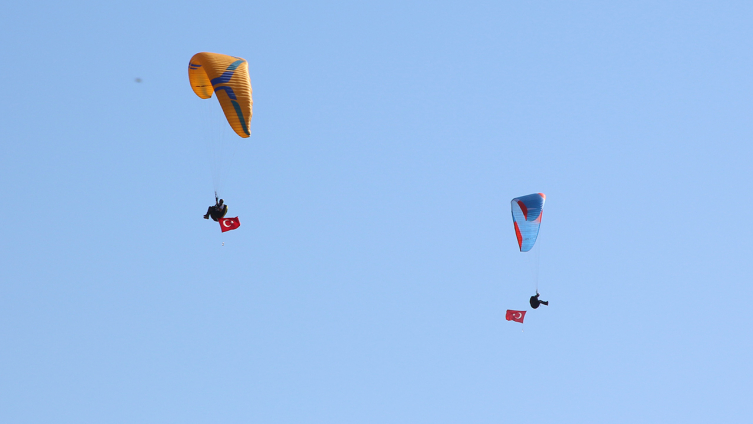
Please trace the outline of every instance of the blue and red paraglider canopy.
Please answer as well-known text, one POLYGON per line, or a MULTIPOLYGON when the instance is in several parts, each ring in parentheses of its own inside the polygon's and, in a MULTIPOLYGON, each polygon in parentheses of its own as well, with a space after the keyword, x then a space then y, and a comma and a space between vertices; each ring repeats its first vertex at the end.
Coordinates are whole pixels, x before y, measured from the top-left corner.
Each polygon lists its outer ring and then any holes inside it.
POLYGON ((543 208, 546 197, 543 193, 532 194, 515 198, 511 202, 512 216, 517 239, 519 246, 521 252, 527 252, 532 249, 537 239, 541 222, 543 212, 543 208))

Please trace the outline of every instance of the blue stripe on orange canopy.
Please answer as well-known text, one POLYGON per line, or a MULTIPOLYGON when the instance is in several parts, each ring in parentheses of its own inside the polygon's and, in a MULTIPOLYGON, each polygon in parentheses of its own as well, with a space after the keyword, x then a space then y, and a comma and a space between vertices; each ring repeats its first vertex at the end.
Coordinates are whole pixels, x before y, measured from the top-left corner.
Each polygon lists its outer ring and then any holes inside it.
POLYGON ((528 252, 533 248, 538 236, 546 196, 542 193, 532 194, 515 198, 511 202, 511 210, 516 236, 519 246, 521 252, 528 252))

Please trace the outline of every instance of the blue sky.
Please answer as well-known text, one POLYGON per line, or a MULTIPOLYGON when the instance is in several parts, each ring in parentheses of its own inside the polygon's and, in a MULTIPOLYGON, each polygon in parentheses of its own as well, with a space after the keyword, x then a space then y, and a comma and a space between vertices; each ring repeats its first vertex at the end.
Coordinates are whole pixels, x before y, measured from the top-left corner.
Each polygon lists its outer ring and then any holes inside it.
POLYGON ((0 421, 11 423, 501 423, 751 422, 751 335, 751 182, 753 5, 748 2, 375 2, 135 2, 18 2, 5 6, 0 22, 4 50, 0 187, 4 211, 0 304, 0 421), (222 194, 243 226, 226 234, 200 217, 213 200, 213 181, 208 150, 208 103, 195 97, 187 81, 188 59, 203 50, 247 58, 255 96, 251 139, 233 139, 222 194), (531 312, 526 301, 535 289, 528 256, 518 252, 510 216, 510 198, 536 192, 548 195, 539 241, 539 290, 550 305, 531 312), (504 321, 505 309, 528 309, 525 325, 504 321))

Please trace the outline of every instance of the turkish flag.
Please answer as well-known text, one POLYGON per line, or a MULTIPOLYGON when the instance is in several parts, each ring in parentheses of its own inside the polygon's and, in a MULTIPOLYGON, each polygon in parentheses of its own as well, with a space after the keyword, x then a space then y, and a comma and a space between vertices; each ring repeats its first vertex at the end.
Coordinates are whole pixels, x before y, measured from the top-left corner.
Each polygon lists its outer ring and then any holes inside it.
POLYGON ((222 232, 226 232, 227 231, 237 229, 240 225, 240 223, 237 216, 233 218, 220 218, 219 222, 222 232))
POLYGON ((507 310, 506 314, 506 318, 509 322, 511 320, 517 322, 523 323, 524 318, 527 311, 507 310))

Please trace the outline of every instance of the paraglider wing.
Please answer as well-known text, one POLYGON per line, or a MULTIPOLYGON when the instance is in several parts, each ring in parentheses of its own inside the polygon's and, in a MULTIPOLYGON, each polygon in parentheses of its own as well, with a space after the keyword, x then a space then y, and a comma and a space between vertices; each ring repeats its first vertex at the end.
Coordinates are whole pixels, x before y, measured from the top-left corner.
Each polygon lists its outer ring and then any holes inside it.
POLYGON ((194 55, 189 62, 189 80, 193 90, 197 96, 203 99, 210 99, 215 92, 228 122, 236 133, 241 137, 245 138, 250 136, 249 127, 252 115, 252 92, 248 70, 248 62, 244 59, 222 54, 203 52, 194 55))
POLYGON ((512 217, 517 240, 521 252, 528 252, 533 248, 538 236, 546 196, 542 193, 536 193, 530 195, 514 198, 511 202, 512 217))

